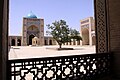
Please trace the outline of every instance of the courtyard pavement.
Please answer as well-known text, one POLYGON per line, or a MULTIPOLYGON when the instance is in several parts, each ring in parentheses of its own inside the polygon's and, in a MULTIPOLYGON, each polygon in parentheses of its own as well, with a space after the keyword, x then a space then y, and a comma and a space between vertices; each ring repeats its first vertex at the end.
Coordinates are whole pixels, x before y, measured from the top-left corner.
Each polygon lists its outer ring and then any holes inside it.
POLYGON ((95 46, 75 46, 77 45, 73 46, 69 46, 63 45, 62 48, 72 48, 75 50, 63 50, 59 51, 55 49, 59 47, 58 45, 53 45, 55 46, 51 45, 53 46, 11 46, 9 53, 9 60, 14 59, 18 59, 33 58, 48 57, 61 56, 76 55, 90 54, 94 54, 95 52, 95 46))

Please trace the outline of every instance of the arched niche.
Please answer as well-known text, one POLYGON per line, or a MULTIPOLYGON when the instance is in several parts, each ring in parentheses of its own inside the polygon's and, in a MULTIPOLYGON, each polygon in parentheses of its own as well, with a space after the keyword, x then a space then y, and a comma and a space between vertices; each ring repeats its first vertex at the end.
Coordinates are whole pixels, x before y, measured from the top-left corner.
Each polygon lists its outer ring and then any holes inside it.
POLYGON ((46 44, 44 45, 48 45, 48 43, 46 39, 44 43, 46 44))
POLYGON ((18 39, 17 41, 17 45, 20 46, 21 46, 21 39, 18 39))
POLYGON ((89 32, 88 28, 82 28, 82 40, 83 38, 82 43, 84 45, 89 45, 89 32))
POLYGON ((29 41, 28 45, 32 45, 32 39, 35 37, 32 33, 30 36, 29 34, 29 41))

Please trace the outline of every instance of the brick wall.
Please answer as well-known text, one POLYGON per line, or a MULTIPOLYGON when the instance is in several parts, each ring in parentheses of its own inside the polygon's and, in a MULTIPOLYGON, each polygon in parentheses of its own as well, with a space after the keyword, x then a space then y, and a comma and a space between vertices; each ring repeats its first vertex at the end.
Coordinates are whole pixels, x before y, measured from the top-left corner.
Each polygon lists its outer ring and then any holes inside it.
POLYGON ((113 57, 112 62, 113 60, 113 65, 112 70, 113 68, 113 73, 116 78, 120 78, 120 0, 108 0, 109 5, 108 3, 109 10, 108 8, 109 14, 108 15, 109 23, 108 21, 109 25, 108 28, 109 26, 109 35, 110 33, 109 38, 110 43, 109 46, 110 52, 113 52, 113 57))

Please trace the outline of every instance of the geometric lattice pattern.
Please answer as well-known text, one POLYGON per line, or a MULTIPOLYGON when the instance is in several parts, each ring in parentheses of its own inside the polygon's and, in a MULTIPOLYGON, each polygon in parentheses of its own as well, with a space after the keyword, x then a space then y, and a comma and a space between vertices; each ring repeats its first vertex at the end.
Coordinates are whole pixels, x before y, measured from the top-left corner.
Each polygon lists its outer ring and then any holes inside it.
POLYGON ((8 80, 82 80, 88 80, 92 79, 109 74, 110 70, 110 55, 106 53, 107 54, 94 54, 70 56, 56 57, 42 58, 28 59, 10 60, 8 62, 8 73, 9 75, 8 80))
POLYGON ((106 0, 95 0, 95 16, 96 22, 95 20, 96 26, 96 35, 97 41, 96 39, 97 43, 96 41, 97 48, 97 52, 100 53, 104 53, 108 52, 107 48, 108 50, 108 41, 107 37, 108 39, 107 34, 107 23, 106 8, 106 0))

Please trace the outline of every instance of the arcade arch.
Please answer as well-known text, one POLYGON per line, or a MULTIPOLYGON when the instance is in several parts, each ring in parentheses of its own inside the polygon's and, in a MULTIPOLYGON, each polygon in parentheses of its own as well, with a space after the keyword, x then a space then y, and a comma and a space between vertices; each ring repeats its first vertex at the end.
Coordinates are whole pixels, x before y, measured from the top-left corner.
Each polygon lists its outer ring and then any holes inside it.
POLYGON ((49 40, 49 45, 52 45, 52 40, 49 40))
POLYGON ((46 39, 45 41, 45 45, 49 45, 46 43, 48 43, 46 39))
POLYGON ((19 38, 17 41, 17 46, 21 46, 21 40, 19 38))
POLYGON ((10 45, 15 46, 15 39, 12 39, 11 42, 12 44, 10 45))

